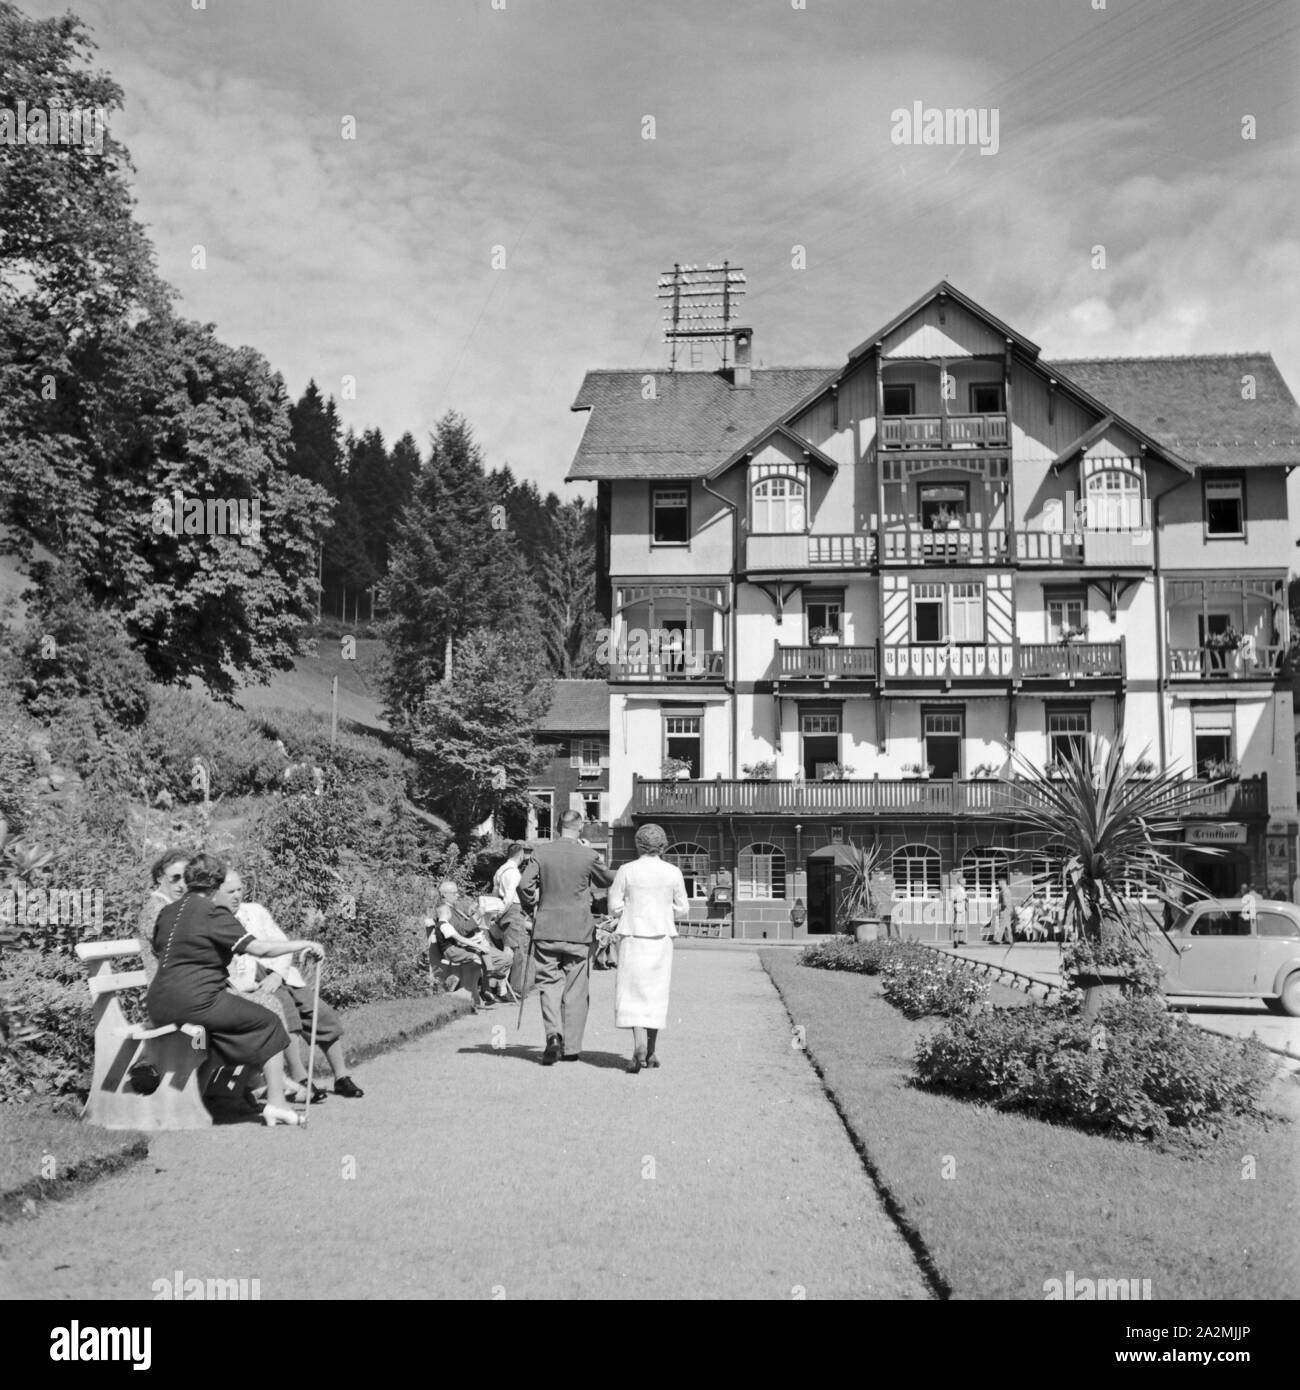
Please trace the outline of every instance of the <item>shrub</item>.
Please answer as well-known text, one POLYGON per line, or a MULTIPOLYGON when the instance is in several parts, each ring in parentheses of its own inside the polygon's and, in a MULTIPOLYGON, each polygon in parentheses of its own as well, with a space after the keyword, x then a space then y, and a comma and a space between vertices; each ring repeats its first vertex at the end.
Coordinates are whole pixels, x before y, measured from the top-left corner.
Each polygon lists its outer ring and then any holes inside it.
POLYGON ((55 956, 44 957, 30 951, 6 952, 0 964, 0 989, 6 1025, 0 1031, 0 1104, 87 1090, 93 1051, 92 1015, 83 971, 73 963, 55 956))
POLYGON ((816 968, 847 971, 871 975, 879 974, 887 962, 901 954, 924 949, 910 942, 887 938, 864 942, 857 942, 843 935, 835 935, 805 946, 799 957, 800 964, 816 968))
POLYGON ((214 703, 209 697, 172 687, 155 687, 147 717, 141 730, 140 764, 135 775, 144 777, 152 796, 161 787, 179 801, 201 801, 203 792, 192 784, 194 760, 202 758, 209 770, 211 797, 230 796, 260 791, 275 786, 286 763, 252 717, 235 708, 214 703))
POLYGON ((965 1015, 983 1007, 988 999, 988 983, 963 964, 924 947, 915 947, 912 951, 902 953, 888 961, 881 973, 883 996, 909 1018, 931 1015, 947 1017, 965 1015))
POLYGON ((1237 1040, 1211 1034, 1163 1008, 1159 1001, 1139 998, 1105 1004, 1094 1024, 1086 1024, 1078 1012, 1061 1005, 982 1013, 954 1020, 917 1044, 915 1081, 922 1086, 1085 1129, 1138 1139, 1164 1139, 1174 1130, 1202 1137, 1218 1131, 1229 1118, 1253 1115, 1274 1070, 1267 1052, 1254 1038, 1237 1040))
POLYGON ((113 723, 126 727, 140 724, 149 706, 147 663, 106 611, 96 608, 70 566, 34 565, 33 578, 37 588, 24 639, 18 649, 18 687, 23 701, 37 717, 53 718, 72 701, 85 700, 102 716, 104 728, 113 723))
POLYGON ((411 765, 403 755, 377 738, 342 729, 338 733, 334 748, 330 748, 329 721, 325 716, 307 711, 260 711, 253 719, 254 724, 267 740, 282 740, 291 762, 332 766, 347 778, 404 776, 411 765))

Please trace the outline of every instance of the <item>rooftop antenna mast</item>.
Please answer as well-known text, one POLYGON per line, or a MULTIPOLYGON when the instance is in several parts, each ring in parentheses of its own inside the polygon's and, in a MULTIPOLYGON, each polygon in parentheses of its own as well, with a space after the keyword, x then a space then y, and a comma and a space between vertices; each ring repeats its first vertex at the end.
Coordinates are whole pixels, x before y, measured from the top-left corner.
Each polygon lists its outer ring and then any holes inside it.
POLYGON ((746 292, 744 270, 725 261, 720 264, 707 263, 704 267, 675 264, 672 270, 661 274, 658 284, 658 297, 664 305, 665 341, 670 347, 669 371, 675 371, 684 346, 712 343, 719 346, 722 368, 727 367, 731 333, 738 298, 746 292))

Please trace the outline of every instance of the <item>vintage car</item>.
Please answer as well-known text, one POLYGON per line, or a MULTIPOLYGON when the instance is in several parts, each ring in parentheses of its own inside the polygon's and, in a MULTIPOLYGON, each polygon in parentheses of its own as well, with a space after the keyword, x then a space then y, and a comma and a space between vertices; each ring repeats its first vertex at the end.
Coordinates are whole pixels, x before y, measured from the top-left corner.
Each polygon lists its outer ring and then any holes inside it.
POLYGON ((1159 965, 1163 968, 1162 987, 1167 995, 1261 998, 1270 1011, 1300 1017, 1300 908, 1287 902, 1260 898, 1222 898, 1199 901, 1191 905, 1166 935, 1155 931, 1152 937, 1159 965))

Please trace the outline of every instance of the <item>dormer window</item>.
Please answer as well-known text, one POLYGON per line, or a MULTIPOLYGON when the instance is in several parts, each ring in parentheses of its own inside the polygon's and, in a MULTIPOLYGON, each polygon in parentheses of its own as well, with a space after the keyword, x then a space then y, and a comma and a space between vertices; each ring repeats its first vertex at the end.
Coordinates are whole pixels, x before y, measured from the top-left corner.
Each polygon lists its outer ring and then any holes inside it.
POLYGON ((776 534, 803 533, 806 529, 807 515, 804 483, 795 478, 785 475, 774 475, 755 482, 752 492, 751 530, 753 534, 776 534))
POLYGON ((1088 530, 1103 531, 1136 530, 1143 527, 1143 495, 1141 474, 1134 468, 1126 466, 1117 459, 1096 462, 1084 480, 1085 498, 1085 524, 1088 530))

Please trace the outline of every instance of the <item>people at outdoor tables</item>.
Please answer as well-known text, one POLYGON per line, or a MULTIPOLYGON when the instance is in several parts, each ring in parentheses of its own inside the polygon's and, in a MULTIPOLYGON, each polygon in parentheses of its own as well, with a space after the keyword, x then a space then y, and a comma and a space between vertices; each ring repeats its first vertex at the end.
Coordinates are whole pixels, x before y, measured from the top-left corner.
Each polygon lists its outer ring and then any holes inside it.
POLYGON ((217 855, 200 852, 184 868, 186 895, 162 908, 157 917, 153 941, 158 969, 146 992, 146 1009, 155 1024, 190 1023, 204 1026, 209 1054, 226 1065, 260 1068, 266 1081, 267 1102, 262 1113, 265 1124, 300 1124, 300 1116, 286 1104, 283 1054, 289 1040, 285 1026, 275 1014, 231 990, 227 970, 233 956, 244 953, 260 957, 302 952, 319 959, 324 953, 317 943, 301 939, 285 943, 259 941, 236 918, 231 900, 223 891, 229 868, 217 855))

